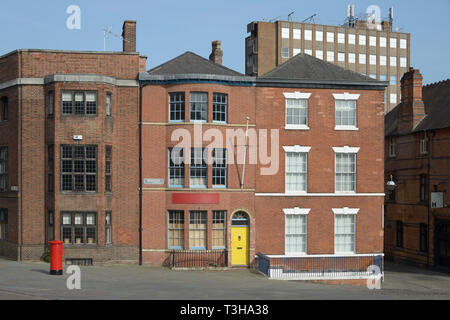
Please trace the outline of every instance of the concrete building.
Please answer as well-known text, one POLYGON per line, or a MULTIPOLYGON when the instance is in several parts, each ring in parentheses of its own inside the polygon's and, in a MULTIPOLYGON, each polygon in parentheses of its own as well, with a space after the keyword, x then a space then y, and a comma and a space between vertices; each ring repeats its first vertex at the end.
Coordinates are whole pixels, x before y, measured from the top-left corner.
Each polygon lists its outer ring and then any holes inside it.
POLYGON ((378 24, 352 18, 346 23, 340 26, 315 24, 302 22, 286 21, 265 22, 257 21, 248 24, 247 31, 250 35, 245 40, 246 75, 253 76, 261 76, 299 53, 304 53, 375 79, 390 82, 385 94, 387 112, 397 105, 401 98, 400 79, 410 66, 410 33, 392 31, 392 19, 378 24))
POLYGON ((385 124, 385 156, 386 180, 392 179, 397 186, 392 190, 387 190, 385 209, 385 251, 388 258, 420 265, 450 270, 450 198, 449 194, 450 160, 450 80, 422 86, 422 76, 418 70, 411 68, 402 78, 402 102, 386 115, 385 124))

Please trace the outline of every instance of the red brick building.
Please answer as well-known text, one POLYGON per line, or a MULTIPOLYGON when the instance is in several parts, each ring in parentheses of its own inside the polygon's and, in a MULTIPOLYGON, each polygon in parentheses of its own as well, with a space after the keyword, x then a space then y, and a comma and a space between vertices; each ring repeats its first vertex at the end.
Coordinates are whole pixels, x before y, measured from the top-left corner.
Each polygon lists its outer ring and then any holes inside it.
POLYGON ((2 152, 2 183, 0 199, 2 235, 0 242, 0 255, 16 259, 39 259, 44 252, 44 247, 49 240, 60 239, 65 242, 65 259, 88 259, 96 261, 138 261, 138 227, 139 149, 138 112, 139 94, 138 73, 145 64, 145 58, 136 53, 135 22, 125 21, 124 26, 124 52, 81 52, 46 50, 17 50, 0 57, 0 92, 3 120, 0 124, 0 144, 2 152))
POLYGON ((450 199, 448 194, 450 170, 450 80, 422 86, 422 76, 419 71, 411 68, 402 79, 402 102, 385 117, 385 157, 386 179, 392 179, 396 185, 395 189, 387 192, 385 210, 385 222, 386 226, 385 249, 386 255, 391 259, 425 266, 450 269, 450 199))

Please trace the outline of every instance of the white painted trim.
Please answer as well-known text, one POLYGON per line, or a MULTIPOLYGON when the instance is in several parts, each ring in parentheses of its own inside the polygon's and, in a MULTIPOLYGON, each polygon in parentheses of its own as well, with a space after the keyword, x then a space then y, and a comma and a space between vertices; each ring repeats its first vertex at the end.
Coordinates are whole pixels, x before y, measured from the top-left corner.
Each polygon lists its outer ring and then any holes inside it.
POLYGON ((296 92, 287 92, 283 93, 284 97, 288 99, 309 99, 311 95, 311 93, 302 93, 298 91, 294 91, 296 92))
POLYGON ((15 79, 0 83, 0 90, 3 89, 10 87, 12 87, 18 85, 43 85, 44 83, 44 79, 42 78, 17 78, 15 79))
POLYGON ((358 153, 360 149, 359 147, 353 147, 345 146, 343 147, 335 147, 331 148, 333 149, 335 153, 358 153))
POLYGON ((348 126, 336 125, 334 129, 336 131, 358 131, 359 129, 355 126, 348 126))
POLYGON ((344 94, 333 94, 335 100, 358 100, 360 96, 360 94, 351 94, 347 92, 342 93, 344 94))
POLYGON ((342 208, 332 208, 332 210, 336 216, 336 214, 345 215, 357 215, 360 209, 358 208, 352 208, 344 207, 342 208))
POLYGON ((284 129, 287 130, 310 130, 309 126, 305 125, 300 125, 286 124, 284 129))
MULTIPOLYGON (((384 253, 377 253, 357 254, 354 253, 346 254, 338 253, 340 254, 305 254, 300 257, 311 258, 334 257, 368 257, 377 256, 379 255, 384 256, 384 253)), ((284 258, 297 257, 299 256, 287 255, 265 255, 266 257, 271 258, 284 258)), ((257 257, 257 255, 254 256, 257 257)))
POLYGON ((255 193, 255 196, 270 197, 385 197, 385 193, 255 193))
POLYGON ((311 209, 309 208, 302 208, 297 207, 293 208, 286 208, 282 209, 285 215, 308 215, 311 209))
POLYGON ((303 153, 307 153, 310 151, 311 147, 307 146, 293 145, 295 146, 283 146, 284 151, 287 152, 303 153))

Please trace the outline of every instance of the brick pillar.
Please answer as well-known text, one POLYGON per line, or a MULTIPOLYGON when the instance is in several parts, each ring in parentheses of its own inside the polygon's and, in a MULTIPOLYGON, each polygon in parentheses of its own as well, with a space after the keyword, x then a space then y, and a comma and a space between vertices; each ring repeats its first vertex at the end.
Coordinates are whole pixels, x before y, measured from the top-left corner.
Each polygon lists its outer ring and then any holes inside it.
POLYGON ((123 52, 136 52, 136 21, 125 20, 123 24, 123 30, 122 34, 123 42, 123 52))
POLYGON ((425 110, 422 98, 422 76, 419 70, 411 68, 404 74, 401 80, 401 91, 402 95, 401 100, 401 105, 399 117, 399 133, 408 133, 422 120, 425 115, 425 110))
POLYGON ((217 41, 212 41, 212 52, 209 57, 209 60, 213 62, 218 64, 222 64, 223 51, 221 49, 221 41, 219 40, 215 40, 217 41))

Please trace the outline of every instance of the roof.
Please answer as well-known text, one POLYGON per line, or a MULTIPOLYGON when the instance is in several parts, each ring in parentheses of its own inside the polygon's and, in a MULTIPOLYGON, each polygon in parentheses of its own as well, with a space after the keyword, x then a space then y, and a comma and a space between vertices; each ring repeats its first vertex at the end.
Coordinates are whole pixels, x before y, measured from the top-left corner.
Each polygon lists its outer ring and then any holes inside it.
POLYGON ((260 77, 264 79, 277 79, 306 80, 327 81, 334 82, 332 81, 343 82, 341 81, 367 82, 371 84, 380 83, 380 81, 364 76, 356 72, 348 70, 328 62, 303 53, 300 53, 268 72, 260 77))
MULTIPOLYGON (((416 132, 428 130, 433 130, 437 129, 450 128, 450 79, 423 86, 422 93, 426 116, 424 117, 412 131, 412 132, 416 132)), ((385 116, 385 135, 388 136, 397 134, 397 126, 398 114, 402 104, 400 103, 385 116)))
POLYGON ((188 51, 178 56, 173 59, 158 66, 146 72, 151 75, 164 75, 187 74, 206 74, 210 75, 233 76, 237 76, 241 77, 245 75, 240 73, 204 58, 198 55, 188 51))

